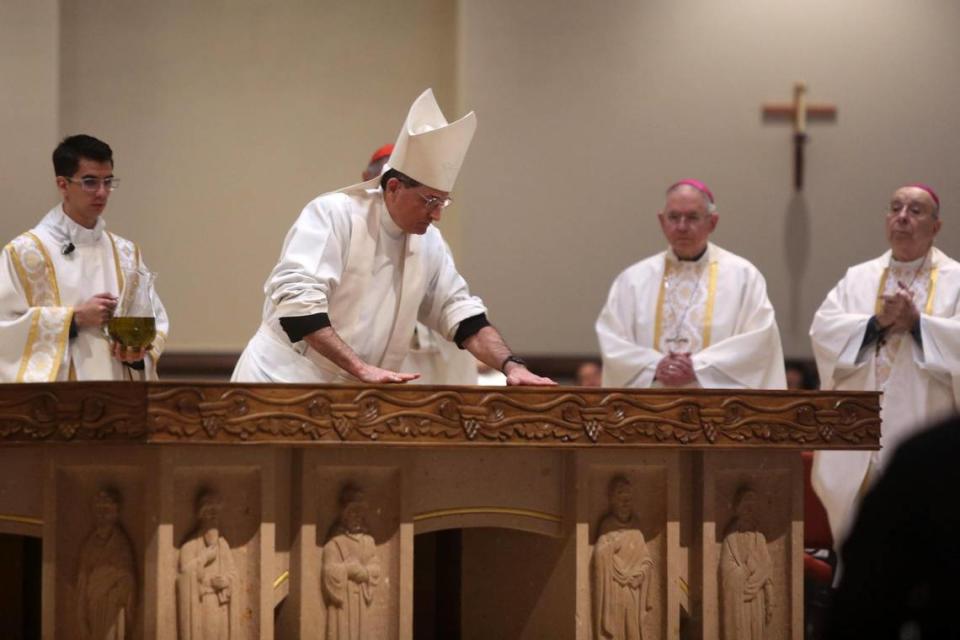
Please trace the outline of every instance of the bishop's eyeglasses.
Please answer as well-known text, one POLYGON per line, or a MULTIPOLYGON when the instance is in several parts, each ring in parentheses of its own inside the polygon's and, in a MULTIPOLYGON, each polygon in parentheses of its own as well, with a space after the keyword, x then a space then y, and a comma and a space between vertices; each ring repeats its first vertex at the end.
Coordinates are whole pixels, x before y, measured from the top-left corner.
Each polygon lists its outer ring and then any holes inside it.
POLYGON ((449 197, 426 196, 419 193, 418 194, 424 201, 427 210, 432 210, 438 207, 442 209, 447 207, 452 203, 452 199, 449 197))
POLYGON ((683 221, 688 226, 692 227, 697 225, 709 217, 697 214, 686 214, 686 215, 676 212, 670 212, 665 214, 665 217, 669 224, 673 226, 679 226, 683 221))
POLYGON ((914 202, 906 203, 894 199, 887 207, 885 211, 886 214, 895 217, 905 211, 912 218, 922 218, 929 214, 932 215, 933 211, 926 207, 914 202))

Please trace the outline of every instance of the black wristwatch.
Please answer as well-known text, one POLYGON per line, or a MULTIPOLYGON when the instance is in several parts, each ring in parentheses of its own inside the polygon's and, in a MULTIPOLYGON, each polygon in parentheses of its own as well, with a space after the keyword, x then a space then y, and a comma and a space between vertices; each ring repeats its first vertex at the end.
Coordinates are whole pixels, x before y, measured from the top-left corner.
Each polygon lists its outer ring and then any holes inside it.
POLYGON ((521 358, 515 355, 511 355, 504 359, 504 360, 500 367, 500 371, 505 374, 505 368, 508 363, 513 362, 522 366, 527 367, 527 362, 521 358))

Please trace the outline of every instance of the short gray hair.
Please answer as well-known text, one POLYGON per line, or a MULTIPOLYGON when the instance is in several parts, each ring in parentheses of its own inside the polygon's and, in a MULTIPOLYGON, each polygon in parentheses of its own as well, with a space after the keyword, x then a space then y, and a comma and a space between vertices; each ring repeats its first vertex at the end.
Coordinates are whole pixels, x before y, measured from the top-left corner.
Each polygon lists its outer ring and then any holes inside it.
POLYGON ((717 208, 715 204, 706 193, 699 189, 695 186, 687 182, 679 182, 670 186, 664 194, 667 196, 683 187, 687 187, 697 192, 705 203, 708 214, 716 214, 717 208))

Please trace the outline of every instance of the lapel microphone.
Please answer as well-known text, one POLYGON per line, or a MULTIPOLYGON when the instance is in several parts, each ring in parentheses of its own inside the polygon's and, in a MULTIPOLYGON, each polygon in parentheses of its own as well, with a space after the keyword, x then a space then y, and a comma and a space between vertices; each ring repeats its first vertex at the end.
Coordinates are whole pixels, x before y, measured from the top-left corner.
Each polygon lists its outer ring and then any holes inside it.
POLYGON ((61 254, 66 256, 72 253, 76 248, 72 242, 68 242, 61 247, 61 254))

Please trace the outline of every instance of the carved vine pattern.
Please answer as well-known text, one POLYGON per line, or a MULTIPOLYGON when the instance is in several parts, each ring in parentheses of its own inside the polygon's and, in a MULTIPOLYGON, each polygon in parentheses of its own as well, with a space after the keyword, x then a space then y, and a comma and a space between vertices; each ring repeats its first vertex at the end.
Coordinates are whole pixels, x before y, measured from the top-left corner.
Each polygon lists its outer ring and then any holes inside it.
POLYGON ((79 440, 119 440, 136 441, 145 439, 147 429, 143 418, 144 408, 142 398, 131 398, 129 394, 111 394, 100 389, 87 391, 75 386, 53 392, 45 385, 17 385, 17 394, 5 393, 0 402, 0 442, 68 441, 79 440))
POLYGON ((749 397, 684 396, 658 401, 626 392, 613 392, 602 396, 564 392, 547 399, 506 392, 433 390, 411 393, 388 391, 377 387, 344 389, 320 388, 279 396, 275 388, 242 387, 207 389, 218 393, 209 399, 202 388, 182 387, 151 393, 148 419, 151 436, 160 440, 288 440, 373 442, 378 441, 440 443, 446 442, 576 444, 659 444, 703 447, 756 445, 868 447, 879 441, 878 407, 868 397, 839 399, 830 404, 818 398, 761 403, 749 397))
POLYGON ((880 420, 876 394, 830 393, 791 395, 725 392, 669 394, 621 391, 526 390, 455 387, 196 385, 161 383, 64 383, 29 385, 0 385, 0 442, 73 441, 102 440, 176 442, 244 441, 335 442, 390 442, 416 444, 473 443, 593 446, 627 444, 705 447, 773 446, 824 448, 875 448, 879 440, 880 420))

